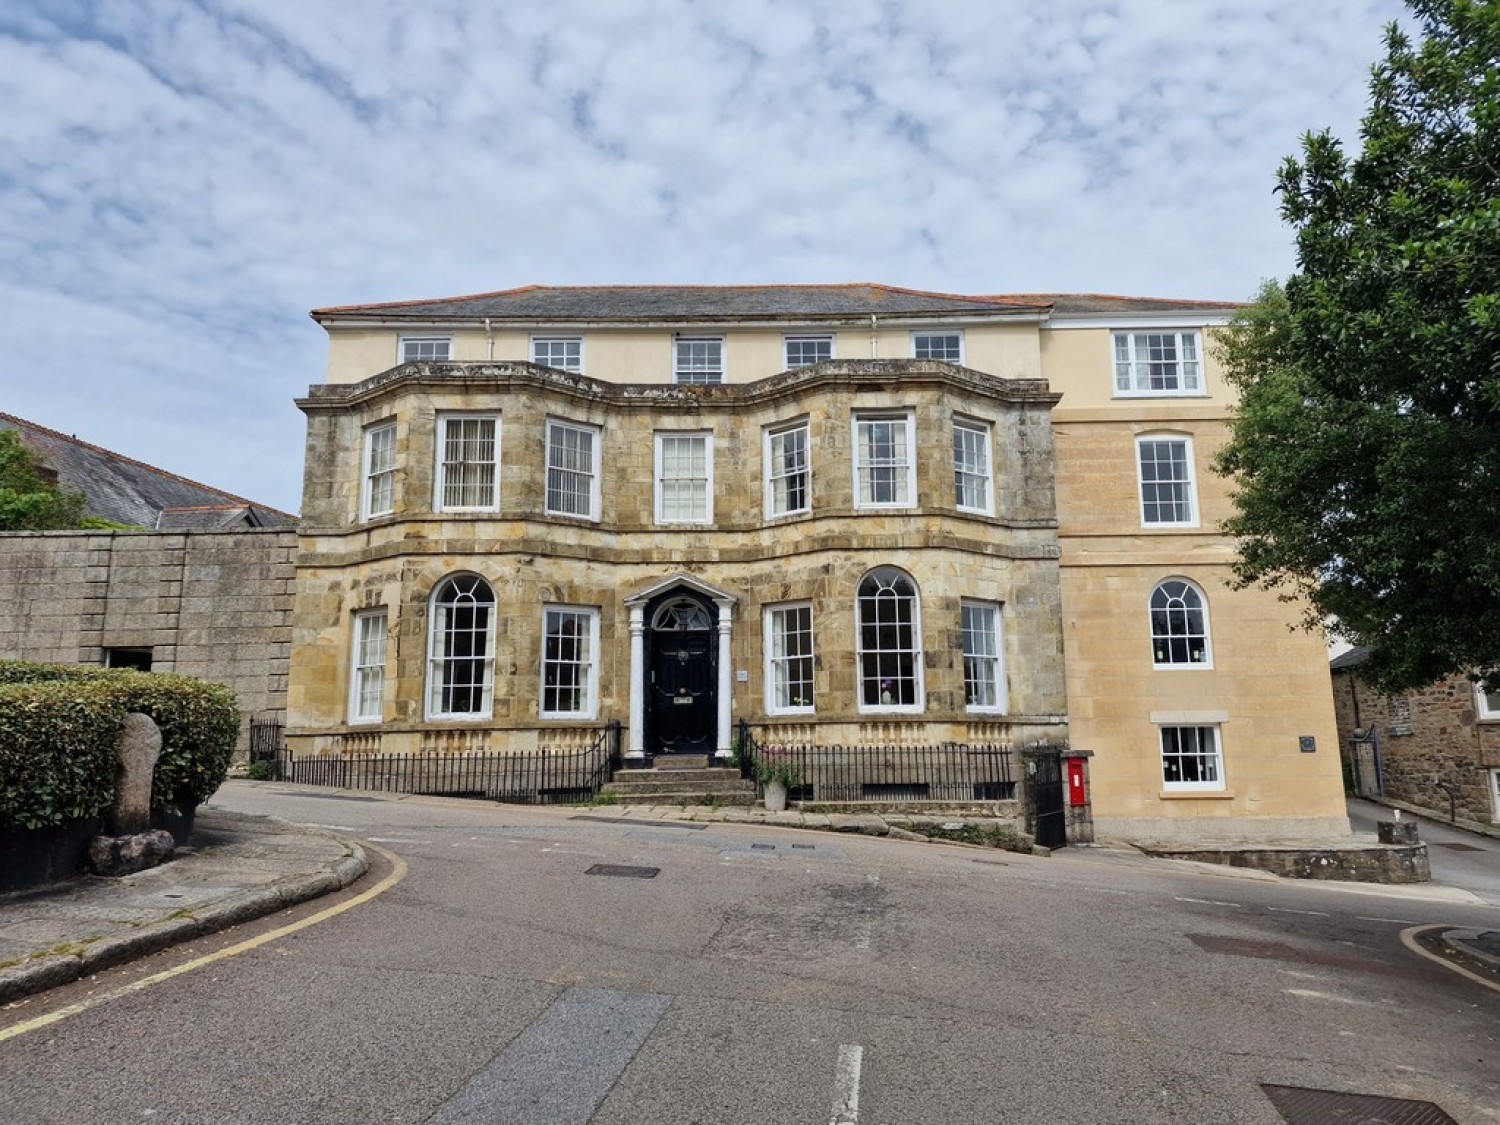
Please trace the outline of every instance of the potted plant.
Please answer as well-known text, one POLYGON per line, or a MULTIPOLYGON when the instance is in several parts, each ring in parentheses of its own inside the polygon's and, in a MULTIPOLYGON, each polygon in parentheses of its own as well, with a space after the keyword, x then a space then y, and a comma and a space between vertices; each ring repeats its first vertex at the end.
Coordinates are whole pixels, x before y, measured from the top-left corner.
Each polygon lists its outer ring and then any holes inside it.
POLYGON ((787 790, 800 784, 800 774, 791 752, 788 748, 777 746, 765 746, 755 761, 756 778, 763 784, 765 808, 769 811, 778 812, 786 809, 787 790))

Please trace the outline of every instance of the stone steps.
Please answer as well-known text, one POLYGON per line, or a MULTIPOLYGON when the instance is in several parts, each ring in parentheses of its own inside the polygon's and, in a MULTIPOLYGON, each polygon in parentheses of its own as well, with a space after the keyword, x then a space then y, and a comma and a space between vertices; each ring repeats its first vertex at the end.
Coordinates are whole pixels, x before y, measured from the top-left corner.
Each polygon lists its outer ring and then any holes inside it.
POLYGON ((602 787, 601 794, 610 796, 621 805, 704 805, 708 804, 750 806, 756 803, 755 783, 742 778, 736 768, 712 768, 705 765, 684 765, 680 759, 668 768, 618 770, 611 782, 602 787))

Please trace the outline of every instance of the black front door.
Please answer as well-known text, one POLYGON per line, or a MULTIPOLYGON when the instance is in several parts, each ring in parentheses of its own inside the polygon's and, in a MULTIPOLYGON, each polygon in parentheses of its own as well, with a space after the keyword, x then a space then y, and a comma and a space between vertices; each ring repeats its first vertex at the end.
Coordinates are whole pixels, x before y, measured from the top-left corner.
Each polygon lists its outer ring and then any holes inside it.
POLYGON ((692 626, 712 623, 705 607, 693 606, 694 613, 658 613, 649 637, 648 677, 646 707, 646 752, 656 755, 681 753, 710 754, 716 749, 717 715, 714 630, 692 626))

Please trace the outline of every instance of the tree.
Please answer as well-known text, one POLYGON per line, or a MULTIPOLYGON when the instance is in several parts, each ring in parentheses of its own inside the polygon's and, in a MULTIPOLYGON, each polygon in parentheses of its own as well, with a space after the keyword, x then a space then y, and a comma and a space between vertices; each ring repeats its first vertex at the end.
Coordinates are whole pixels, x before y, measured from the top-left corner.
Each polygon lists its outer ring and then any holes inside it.
POLYGON ((41 461, 23 442, 17 430, 0 430, 0 531, 28 531, 77 528, 90 525, 85 516, 85 500, 81 493, 66 490, 45 475, 41 461))
POLYGON ((1343 636, 1372 650, 1364 673, 1386 691, 1410 690, 1463 671, 1500 683, 1500 132, 1500 0, 1408 0, 1422 31, 1416 46, 1394 23, 1386 31, 1386 58, 1374 67, 1360 154, 1350 160, 1327 131, 1304 137, 1301 159, 1287 158, 1278 179, 1283 218, 1295 228, 1298 270, 1283 285, 1270 284, 1222 337, 1218 353, 1242 398, 1215 468, 1236 477, 1236 512, 1225 528, 1241 538, 1236 569, 1240 585, 1261 584, 1306 600, 1310 627, 1334 617, 1343 636))

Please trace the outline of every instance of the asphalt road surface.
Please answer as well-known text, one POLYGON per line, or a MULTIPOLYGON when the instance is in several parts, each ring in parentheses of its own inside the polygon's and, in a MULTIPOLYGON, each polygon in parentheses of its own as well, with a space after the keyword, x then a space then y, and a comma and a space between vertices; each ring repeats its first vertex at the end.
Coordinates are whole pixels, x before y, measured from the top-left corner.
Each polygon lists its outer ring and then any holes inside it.
POLYGON ((1274 882, 1105 850, 1070 849, 1048 858, 794 830, 595 821, 579 810, 536 810, 420 798, 370 799, 272 785, 230 784, 212 803, 336 828, 390 852, 362 882, 333 898, 0 1010, 0 1024, 31 1029, 0 1042, 0 1121, 42 1125, 260 1123, 582 1124, 952 1125, 956 1122, 1275 1125, 1282 1120, 1260 1086, 1270 1084, 1431 1101, 1463 1125, 1500 1122, 1500 994, 1410 950, 1400 934, 1424 922, 1500 929, 1500 909, 1466 895, 1274 882), (236 944, 380 885, 389 888, 341 913, 234 953, 236 944), (228 956, 149 983, 215 948, 228 956), (71 1004, 82 1010, 50 1024, 43 1017, 71 1004))

